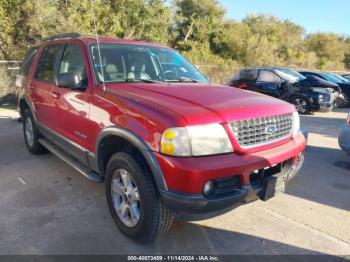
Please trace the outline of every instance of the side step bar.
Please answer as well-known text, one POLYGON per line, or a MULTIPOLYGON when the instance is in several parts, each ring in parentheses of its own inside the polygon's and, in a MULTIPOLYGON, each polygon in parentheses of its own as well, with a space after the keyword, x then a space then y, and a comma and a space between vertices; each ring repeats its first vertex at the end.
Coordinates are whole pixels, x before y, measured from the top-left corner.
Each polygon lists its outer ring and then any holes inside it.
POLYGON ((103 182, 103 178, 98 175, 98 174, 81 164, 76 160, 49 141, 43 138, 38 140, 40 141, 39 142, 47 149, 52 153, 67 163, 83 175, 89 179, 93 181, 98 183, 103 182))

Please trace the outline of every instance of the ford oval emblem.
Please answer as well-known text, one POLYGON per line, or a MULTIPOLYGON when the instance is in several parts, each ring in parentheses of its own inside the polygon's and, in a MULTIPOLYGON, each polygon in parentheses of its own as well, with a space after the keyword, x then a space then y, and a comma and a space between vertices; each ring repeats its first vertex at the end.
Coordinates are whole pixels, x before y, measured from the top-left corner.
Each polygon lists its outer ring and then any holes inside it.
POLYGON ((270 135, 276 132, 277 128, 275 125, 270 125, 268 126, 267 126, 265 130, 267 134, 271 134, 270 135))

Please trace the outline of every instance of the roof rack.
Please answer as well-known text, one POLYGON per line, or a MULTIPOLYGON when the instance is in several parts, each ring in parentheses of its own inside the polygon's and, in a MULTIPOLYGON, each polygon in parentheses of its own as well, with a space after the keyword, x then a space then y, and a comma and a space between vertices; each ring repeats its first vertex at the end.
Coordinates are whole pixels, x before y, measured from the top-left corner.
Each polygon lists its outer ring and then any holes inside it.
POLYGON ((81 37, 81 34, 74 32, 72 33, 68 33, 58 34, 42 38, 42 41, 46 41, 58 39, 67 38, 77 38, 81 37))

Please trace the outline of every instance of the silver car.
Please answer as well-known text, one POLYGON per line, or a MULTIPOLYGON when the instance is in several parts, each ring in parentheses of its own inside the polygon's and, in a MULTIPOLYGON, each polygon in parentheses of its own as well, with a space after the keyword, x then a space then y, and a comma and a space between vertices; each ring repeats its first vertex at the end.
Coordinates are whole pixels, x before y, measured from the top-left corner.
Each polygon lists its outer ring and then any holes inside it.
POLYGON ((341 126, 338 137, 338 141, 340 148, 346 152, 350 152, 350 112, 347 117, 346 122, 345 124, 341 126))

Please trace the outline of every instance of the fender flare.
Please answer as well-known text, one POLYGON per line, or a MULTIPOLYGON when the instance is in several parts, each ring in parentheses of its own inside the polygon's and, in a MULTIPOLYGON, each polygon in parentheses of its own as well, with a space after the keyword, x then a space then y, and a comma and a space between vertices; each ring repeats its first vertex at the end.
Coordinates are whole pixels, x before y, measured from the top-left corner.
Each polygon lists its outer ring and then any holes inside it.
POLYGON ((21 116, 22 117, 23 117, 22 114, 23 113, 21 109, 21 104, 22 102, 25 103, 31 112, 34 118, 35 122, 37 122, 37 120, 34 109, 32 103, 30 103, 28 98, 24 96, 21 96, 19 100, 19 104, 17 105, 19 105, 17 110, 18 110, 21 116))
MULTIPOLYGON (((119 137, 126 140, 139 149, 141 153, 145 159, 152 173, 157 186, 159 191, 167 190, 167 186, 164 177, 163 173, 157 160, 153 152, 145 142, 138 136, 129 130, 120 127, 114 126, 110 126, 103 129, 99 134, 96 141, 95 147, 96 155, 98 163, 100 163, 98 159, 100 154, 100 144, 103 139, 108 136, 112 136, 119 137)), ((101 170, 100 164, 98 164, 100 169, 101 170)))

